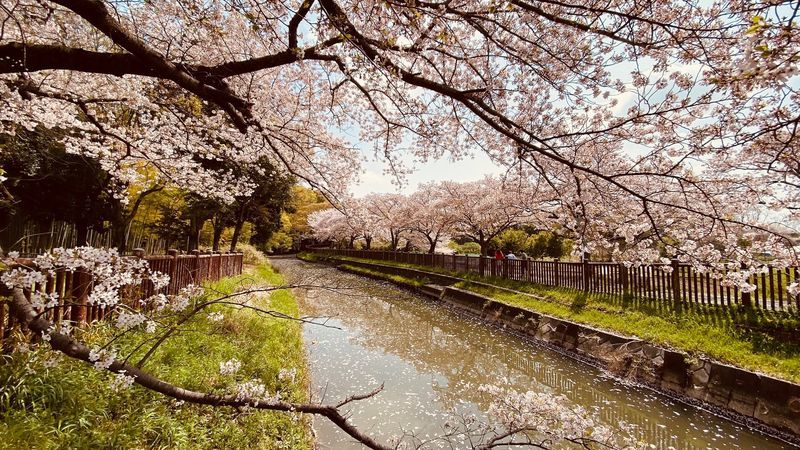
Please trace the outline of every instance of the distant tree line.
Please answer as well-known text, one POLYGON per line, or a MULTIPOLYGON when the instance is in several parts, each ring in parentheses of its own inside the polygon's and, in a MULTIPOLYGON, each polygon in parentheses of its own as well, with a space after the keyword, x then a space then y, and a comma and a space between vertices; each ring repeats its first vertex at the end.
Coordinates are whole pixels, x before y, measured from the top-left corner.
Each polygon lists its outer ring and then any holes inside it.
MULTIPOLYGON (((69 152, 60 141, 58 134, 68 132, 41 129, 29 130, 19 127, 15 133, 0 135, 0 173, 5 179, 0 197, 0 246, 6 251, 13 250, 26 240, 44 236, 49 244, 86 245, 92 236, 103 235, 103 242, 124 252, 130 250, 132 242, 140 246, 148 240, 158 240, 164 249, 173 248, 189 251, 205 246, 216 251, 227 250, 235 251, 242 240, 265 249, 271 249, 273 237, 279 232, 279 250, 290 250, 302 233, 293 233, 288 219, 299 210, 307 214, 305 202, 327 203, 324 198, 296 185, 296 180, 264 156, 249 165, 229 165, 226 170, 233 176, 251 179, 252 189, 248 195, 238 195, 226 201, 164 184, 145 172, 139 179, 145 181, 122 185, 97 160, 69 152)), ((208 165, 224 164, 217 161, 207 161, 208 165)), ((294 221, 307 227, 304 219, 294 221)))

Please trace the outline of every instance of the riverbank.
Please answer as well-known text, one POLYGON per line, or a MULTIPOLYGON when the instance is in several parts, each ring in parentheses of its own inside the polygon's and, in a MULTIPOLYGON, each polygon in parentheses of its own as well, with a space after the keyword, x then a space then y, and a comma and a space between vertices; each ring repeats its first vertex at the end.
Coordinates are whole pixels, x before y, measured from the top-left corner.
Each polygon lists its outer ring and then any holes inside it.
MULTIPOLYGON (((588 295, 578 292, 517 282, 481 277, 471 274, 460 274, 400 263, 337 256, 332 258, 340 263, 355 262, 366 262, 395 267, 411 268, 425 272, 457 277, 453 286, 484 295, 502 303, 641 339, 665 347, 685 352, 693 356, 707 358, 800 384, 800 344, 775 337, 773 333, 758 330, 765 327, 798 330, 797 317, 760 311, 723 310, 711 307, 686 308, 680 312, 672 310, 668 306, 651 302, 623 301, 617 298, 601 295, 588 295)), ((394 274, 390 275, 415 286, 426 284, 424 280, 394 274)), ((301 258, 308 260, 320 260, 320 255, 300 254, 301 258)))
MULTIPOLYGON (((110 375, 93 369, 82 363, 62 358, 57 366, 47 368, 50 362, 39 352, 3 357, 0 365, 0 448, 30 448, 33 443, 37 449, 75 448, 180 448, 195 449, 228 448, 280 448, 307 449, 312 447, 310 426, 307 419, 294 420, 289 414, 266 411, 248 411, 180 403, 135 385, 127 390, 116 392, 109 386, 110 375), (28 371, 29 364, 37 369, 32 373, 28 371)), ((235 358, 243 363, 236 377, 239 381, 260 378, 270 392, 280 389, 285 398, 295 401, 307 401, 307 370, 300 325, 295 322, 266 317, 250 310, 215 307, 207 312, 222 312, 225 318, 215 321, 206 314, 197 315, 187 323, 187 331, 167 340, 148 363, 159 376, 177 385, 195 390, 223 392, 230 389, 234 378, 220 376, 220 362, 235 358), (294 382, 278 381, 280 368, 297 369, 294 382)), ((247 270, 245 275, 225 279, 207 286, 216 296, 230 293, 243 283, 281 285, 284 278, 266 264, 247 270)), ((292 316, 298 316, 297 302, 290 291, 277 291, 257 301, 270 309, 292 316)), ((91 327, 92 339, 101 343, 112 331, 102 323, 91 327)), ((134 333, 118 343, 121 351, 129 350, 144 337, 143 333, 134 333)))
POLYGON ((481 282, 463 282, 454 277, 415 269, 354 260, 344 261, 333 259, 339 269, 377 279, 389 280, 479 317, 486 322, 531 338, 536 341, 606 368, 623 377, 646 385, 656 390, 700 407, 710 409, 718 414, 800 445, 800 386, 775 378, 727 365, 701 355, 695 356, 630 336, 625 336, 516 305, 458 286, 465 284, 504 293, 513 292, 507 288, 493 287, 481 282))

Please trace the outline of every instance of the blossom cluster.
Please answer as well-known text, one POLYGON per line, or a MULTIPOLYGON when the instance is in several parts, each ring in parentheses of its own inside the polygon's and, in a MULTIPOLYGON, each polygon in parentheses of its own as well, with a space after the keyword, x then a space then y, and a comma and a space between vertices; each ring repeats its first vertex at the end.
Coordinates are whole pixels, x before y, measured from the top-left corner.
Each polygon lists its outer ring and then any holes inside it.
POLYGON ((594 441, 611 448, 636 448, 642 446, 632 434, 632 429, 629 424, 621 423, 614 427, 604 424, 594 415, 581 406, 571 405, 564 396, 543 392, 526 391, 522 392, 494 385, 481 385, 476 389, 490 398, 489 415, 500 422, 505 430, 521 430, 536 431, 545 430, 551 435, 560 439, 575 441, 585 440, 594 441))
POLYGON ((219 367, 219 371, 222 376, 228 375, 232 375, 237 373, 241 369, 242 364, 240 360, 234 358, 224 362, 220 362, 219 367))

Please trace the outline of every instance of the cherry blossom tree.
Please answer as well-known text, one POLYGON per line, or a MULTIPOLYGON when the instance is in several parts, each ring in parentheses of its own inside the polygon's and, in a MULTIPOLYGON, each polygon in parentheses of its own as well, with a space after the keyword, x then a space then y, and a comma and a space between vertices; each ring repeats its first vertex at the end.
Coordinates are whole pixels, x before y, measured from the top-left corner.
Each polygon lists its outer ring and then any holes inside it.
POLYGON ((407 199, 401 194, 370 194, 360 200, 360 206, 365 214, 369 217, 369 221, 374 225, 376 231, 387 238, 391 250, 397 250, 400 243, 402 233, 409 229, 409 218, 405 207, 407 199))
MULTIPOLYGON (((229 202, 253 187, 214 161, 247 165, 267 156, 335 198, 358 171, 359 157, 341 131, 353 125, 402 178, 400 149, 410 147, 416 160, 481 151, 524 175, 536 189, 509 200, 502 189, 479 190, 476 183, 445 183, 457 211, 456 231, 472 234, 484 247, 490 236, 531 213, 530 203, 547 205, 539 218, 553 219, 575 235, 579 251, 607 246, 620 261, 659 261, 661 245, 669 255, 714 271, 733 269, 729 281, 748 290, 747 276, 766 264, 757 255, 769 250, 777 266, 799 263, 790 241, 761 222, 741 219, 744 212, 765 209, 789 224, 800 220, 800 173, 797 156, 800 96, 797 91, 800 40, 796 20, 800 4, 787 0, 697 2, 650 0, 635 2, 530 0, 360 1, 346 0, 208 1, 3 0, 0 15, 0 133, 14 134, 21 128, 59 130, 67 151, 96 159, 117 181, 118 193, 147 173, 158 173, 159 180, 229 202), (744 248, 739 240, 762 233, 768 236, 744 248)), ((279 408, 247 395, 220 398, 174 390, 113 359, 111 369, 164 394, 179 393, 195 401, 279 408)), ((91 350, 55 331, 18 298, 15 306, 22 322, 38 333, 47 333, 54 348, 74 358, 92 361, 91 350)), ((369 247, 374 227, 363 214, 352 214, 369 247)), ((334 407, 313 410, 347 427, 334 407)), ((127 269, 108 263, 100 273, 108 276, 127 269)))
POLYGON ((428 253, 433 253, 441 240, 449 236, 452 231, 454 220, 450 205, 446 198, 441 195, 445 192, 437 183, 426 183, 420 185, 416 191, 409 196, 406 202, 405 215, 409 218, 408 229, 424 237, 428 245, 428 253))
POLYGON ((499 234, 511 227, 534 219, 534 212, 528 204, 531 198, 531 194, 512 182, 505 183, 500 179, 492 177, 486 177, 479 181, 459 183, 455 182, 442 182, 439 186, 441 200, 447 204, 450 212, 454 232, 470 239, 480 245, 482 255, 486 257, 490 241, 499 234))
POLYGON ((378 226, 378 216, 371 213, 367 207, 367 202, 363 199, 349 199, 343 203, 343 210, 346 214, 349 225, 357 232, 360 237, 364 239, 365 248, 370 251, 374 238, 381 238, 381 231, 378 226))
POLYGON ((308 219, 308 223, 312 230, 314 236, 323 241, 329 240, 335 242, 345 241, 348 242, 348 248, 352 248, 355 241, 360 237, 361 232, 352 226, 352 222, 345 214, 338 210, 333 208, 329 208, 323 210, 317 211, 309 215, 308 219))

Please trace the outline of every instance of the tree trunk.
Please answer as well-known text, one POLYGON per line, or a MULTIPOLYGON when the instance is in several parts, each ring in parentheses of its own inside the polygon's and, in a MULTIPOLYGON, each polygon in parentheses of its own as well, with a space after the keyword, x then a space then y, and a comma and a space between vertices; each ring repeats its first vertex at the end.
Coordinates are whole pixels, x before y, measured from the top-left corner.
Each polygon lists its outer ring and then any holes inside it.
POLYGON ((349 240, 348 249, 353 249, 354 247, 354 243, 357 238, 357 236, 351 236, 349 240))
POLYGON ((479 272, 482 276, 485 275, 486 263, 486 258, 484 258, 488 256, 488 247, 489 241, 483 239, 482 233, 478 242, 480 247, 480 251, 481 255, 479 259, 479 272))
POLYGON ((372 237, 365 237, 365 248, 366 250, 370 250, 371 248, 372 237))
POLYGON ((231 240, 230 251, 235 253, 238 242, 244 223, 244 221, 240 221, 242 222, 237 222, 234 226, 233 234, 231 240))
POLYGON ((128 239, 128 235, 127 231, 131 220, 122 219, 118 221, 114 221, 112 225, 113 234, 114 240, 114 244, 120 254, 127 250, 128 239))
POLYGON ((220 224, 213 224, 213 234, 212 251, 219 251, 220 242, 221 240, 221 236, 223 232, 225 227, 220 224))
POLYGON ((438 236, 435 237, 437 238, 432 238, 428 235, 425 235, 429 242, 429 248, 428 253, 431 254, 435 253, 436 245, 438 241, 438 236))
POLYGON ((88 245, 88 226, 84 223, 75 223, 76 246, 83 246, 88 245))
POLYGON ((190 230, 188 242, 187 247, 188 245, 187 251, 197 250, 199 246, 200 232, 205 221, 204 219, 196 218, 192 218, 190 221, 190 230))

